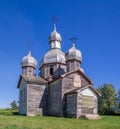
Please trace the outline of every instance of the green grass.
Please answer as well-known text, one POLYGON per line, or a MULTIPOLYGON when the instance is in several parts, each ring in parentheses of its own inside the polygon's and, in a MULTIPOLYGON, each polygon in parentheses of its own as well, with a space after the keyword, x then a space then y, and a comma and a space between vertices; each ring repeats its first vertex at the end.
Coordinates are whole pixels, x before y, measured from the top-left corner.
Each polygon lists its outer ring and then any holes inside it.
POLYGON ((0 115, 0 129, 120 129, 120 116, 102 116, 102 119, 96 120, 89 120, 81 119, 71 118, 67 118, 49 117, 41 117, 43 116, 30 117, 15 115, 0 115))

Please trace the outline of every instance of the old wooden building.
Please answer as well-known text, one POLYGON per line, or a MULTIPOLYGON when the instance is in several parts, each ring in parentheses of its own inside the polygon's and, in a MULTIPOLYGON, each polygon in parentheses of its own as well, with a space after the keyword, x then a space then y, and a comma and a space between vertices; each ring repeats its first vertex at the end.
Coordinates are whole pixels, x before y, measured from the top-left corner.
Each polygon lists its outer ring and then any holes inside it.
POLYGON ((86 116, 87 115, 97 115, 98 101, 98 97, 99 93, 94 89, 93 84, 89 78, 86 75, 81 67, 82 57, 81 51, 75 48, 75 47, 74 43, 71 48, 65 53, 61 50, 61 44, 62 40, 61 36, 57 31, 55 25, 52 33, 50 34, 49 39, 50 50, 46 53, 40 62, 39 71, 40 69, 40 73, 37 77, 35 73, 37 63, 36 59, 32 57, 31 52, 30 52, 24 57, 23 57, 21 65, 22 65, 22 73, 20 76, 17 87, 19 88, 19 113, 23 115, 31 116, 38 115, 48 115, 64 117, 77 117, 77 118, 86 116))

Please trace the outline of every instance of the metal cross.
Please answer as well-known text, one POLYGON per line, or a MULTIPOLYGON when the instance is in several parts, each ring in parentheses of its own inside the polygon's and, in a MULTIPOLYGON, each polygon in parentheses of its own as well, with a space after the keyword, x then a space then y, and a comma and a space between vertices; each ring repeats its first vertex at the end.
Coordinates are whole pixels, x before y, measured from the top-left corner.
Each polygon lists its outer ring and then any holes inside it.
POLYGON ((73 44, 79 39, 75 37, 73 37, 69 39, 72 43, 73 44))
POLYGON ((56 28, 57 17, 56 16, 52 16, 51 18, 54 24, 54 28, 56 28))
POLYGON ((28 50, 30 51, 32 48, 33 41, 31 40, 27 40, 28 50))

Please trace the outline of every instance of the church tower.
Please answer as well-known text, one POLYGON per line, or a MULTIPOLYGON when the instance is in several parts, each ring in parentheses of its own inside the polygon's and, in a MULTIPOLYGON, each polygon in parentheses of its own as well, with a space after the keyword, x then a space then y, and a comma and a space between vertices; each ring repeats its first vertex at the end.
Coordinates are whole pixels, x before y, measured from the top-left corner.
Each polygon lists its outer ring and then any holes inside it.
POLYGON ((29 51, 27 55, 24 57, 23 58, 21 63, 22 67, 22 74, 28 76, 35 76, 35 71, 37 63, 36 59, 31 56, 31 52, 29 51))
POLYGON ((66 66, 65 55, 61 50, 61 44, 62 40, 61 36, 58 32, 57 33, 56 26, 54 23, 54 29, 52 33, 50 34, 49 38, 50 50, 46 53, 41 61, 40 66, 40 72, 41 70, 40 76, 46 79, 51 80, 53 79, 51 78, 55 78, 65 73, 66 71, 66 66))
POLYGON ((74 71, 80 69, 80 65, 82 60, 82 56, 81 51, 75 48, 75 44, 72 44, 72 48, 71 48, 67 51, 65 55, 66 59, 67 68, 67 72, 74 71))

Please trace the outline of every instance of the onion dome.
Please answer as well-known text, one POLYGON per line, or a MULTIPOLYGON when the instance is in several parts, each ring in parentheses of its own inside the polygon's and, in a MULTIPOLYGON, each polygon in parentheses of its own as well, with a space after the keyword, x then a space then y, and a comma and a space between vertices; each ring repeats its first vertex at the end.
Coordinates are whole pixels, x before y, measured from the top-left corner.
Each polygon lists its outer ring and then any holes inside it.
POLYGON ((55 26, 54 24, 54 29, 52 33, 50 34, 49 39, 49 43, 53 41, 56 41, 61 42, 62 41, 62 37, 61 36, 57 31, 55 26))
POLYGON ((72 48, 67 51, 65 55, 66 59, 66 61, 75 59, 81 62, 82 60, 82 56, 81 51, 75 48, 75 44, 72 44, 72 48))
POLYGON ((56 27, 54 23, 54 29, 52 33, 50 34, 49 39, 50 46, 50 50, 46 53, 41 61, 40 66, 41 68, 44 64, 57 63, 61 63, 66 64, 65 55, 61 50, 61 43, 62 39, 60 34, 56 31, 56 27))
POLYGON ((59 49, 50 49, 44 56, 40 64, 40 67, 45 64, 52 63, 61 63, 65 64, 66 60, 65 62, 65 54, 59 49))
POLYGON ((31 56, 31 52, 29 51, 27 55, 24 57, 23 58, 21 63, 22 65, 22 67, 30 66, 34 68, 36 68, 37 64, 37 62, 35 58, 31 56))

